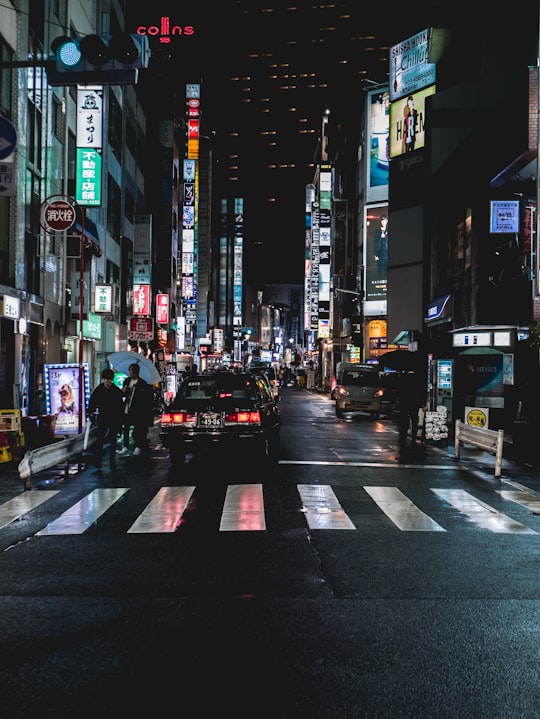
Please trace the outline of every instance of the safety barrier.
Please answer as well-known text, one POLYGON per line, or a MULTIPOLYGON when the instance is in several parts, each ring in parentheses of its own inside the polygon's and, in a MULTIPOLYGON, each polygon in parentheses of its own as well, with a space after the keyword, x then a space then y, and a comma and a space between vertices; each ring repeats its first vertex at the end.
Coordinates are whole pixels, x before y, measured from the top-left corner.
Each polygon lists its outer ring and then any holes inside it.
MULTIPOLYGON (((35 449, 27 451, 19 463, 18 468, 19 476, 24 482, 25 489, 31 489, 31 480, 34 475, 40 472, 58 465, 64 462, 66 475, 69 476, 69 467, 70 459, 75 457, 81 453, 84 449, 85 431, 74 436, 59 440, 35 449)), ((87 445, 90 446, 95 440, 95 429, 91 429, 87 445)))
POLYGON ((502 470, 502 466, 504 439, 504 429, 492 430, 484 428, 480 428, 469 425, 460 420, 456 420, 455 429, 455 457, 459 460, 461 443, 471 444, 495 455, 495 476, 500 477, 502 470))

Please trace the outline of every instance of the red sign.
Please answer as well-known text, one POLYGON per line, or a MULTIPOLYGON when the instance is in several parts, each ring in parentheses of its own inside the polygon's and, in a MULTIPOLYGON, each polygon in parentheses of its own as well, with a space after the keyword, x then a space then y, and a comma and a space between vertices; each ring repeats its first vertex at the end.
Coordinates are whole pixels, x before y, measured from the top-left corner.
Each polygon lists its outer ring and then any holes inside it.
POLYGON ((192 119, 188 119, 188 138, 199 138, 199 120, 192 119))
POLYGON ((133 285, 133 315, 150 315, 150 285, 146 284, 133 285))
POLYGON ((154 322, 153 318, 146 318, 132 317, 129 322, 128 335, 128 340, 151 341, 154 337, 154 322))
POLYGON ((168 294, 157 294, 156 299, 156 320, 158 324, 168 324, 169 320, 169 299, 168 294))
POLYGON ((60 199, 52 201, 44 202, 42 206, 42 224, 47 231, 62 231, 67 230, 72 227, 75 222, 76 216, 75 208, 73 204, 66 200, 60 199))

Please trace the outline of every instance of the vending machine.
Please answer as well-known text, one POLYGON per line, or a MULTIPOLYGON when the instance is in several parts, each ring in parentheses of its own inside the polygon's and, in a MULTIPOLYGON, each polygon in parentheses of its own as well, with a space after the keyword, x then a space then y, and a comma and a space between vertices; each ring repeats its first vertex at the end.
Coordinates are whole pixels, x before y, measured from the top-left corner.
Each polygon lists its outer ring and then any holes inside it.
POLYGON ((447 422, 453 422, 452 411, 453 393, 454 371, 454 360, 450 359, 436 359, 435 401, 436 406, 440 405, 445 407, 447 411, 447 422))

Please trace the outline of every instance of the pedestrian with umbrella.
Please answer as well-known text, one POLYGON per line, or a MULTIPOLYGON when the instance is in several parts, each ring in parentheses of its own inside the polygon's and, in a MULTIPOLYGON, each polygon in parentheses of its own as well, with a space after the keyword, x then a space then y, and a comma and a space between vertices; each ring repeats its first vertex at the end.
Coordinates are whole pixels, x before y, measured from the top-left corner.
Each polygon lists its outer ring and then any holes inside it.
POLYGON ((138 362, 133 362, 128 368, 129 376, 125 378, 122 393, 124 397, 124 447, 118 452, 119 456, 129 456, 130 444, 130 435, 132 427, 133 442, 135 446, 133 454, 147 457, 149 452, 148 439, 148 429, 153 423, 153 387, 141 377, 138 362))

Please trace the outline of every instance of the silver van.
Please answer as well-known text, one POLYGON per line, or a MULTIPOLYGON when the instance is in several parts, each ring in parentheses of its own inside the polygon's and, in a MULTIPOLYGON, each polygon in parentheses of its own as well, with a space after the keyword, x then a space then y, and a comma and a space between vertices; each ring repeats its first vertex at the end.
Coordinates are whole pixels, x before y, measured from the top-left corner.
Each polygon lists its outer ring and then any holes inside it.
POLYGON ((337 383, 334 392, 335 399, 336 417, 341 418, 346 413, 370 413, 375 419, 379 419, 385 390, 378 368, 368 364, 342 362, 337 364, 336 373, 336 379, 337 383))

